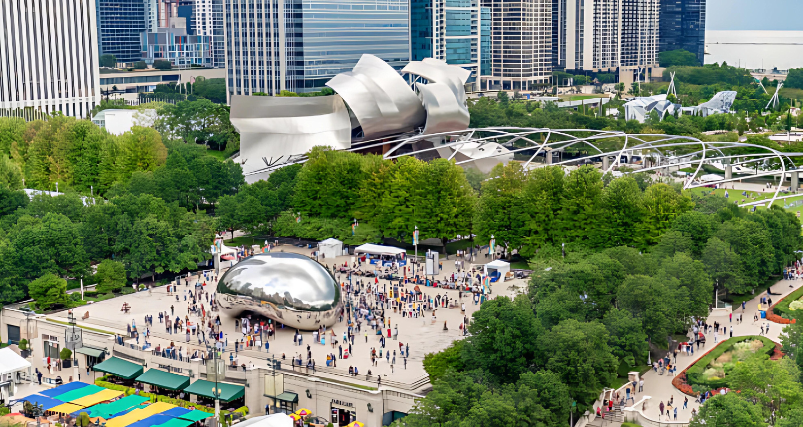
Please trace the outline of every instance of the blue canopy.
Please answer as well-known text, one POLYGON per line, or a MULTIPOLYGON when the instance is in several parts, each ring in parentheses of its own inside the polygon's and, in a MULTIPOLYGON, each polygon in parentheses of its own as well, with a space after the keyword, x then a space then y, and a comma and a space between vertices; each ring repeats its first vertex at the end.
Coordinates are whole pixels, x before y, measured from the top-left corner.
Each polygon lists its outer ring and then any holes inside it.
POLYGON ((191 410, 184 408, 180 407, 176 407, 162 413, 159 415, 164 415, 177 418, 187 414, 187 413, 191 412, 191 410))
POLYGON ((175 418, 168 416, 163 413, 149 416, 149 417, 129 425, 128 427, 151 427, 156 425, 163 424, 175 418))
POLYGON ((41 405, 44 410, 48 410, 57 406, 64 404, 62 401, 48 397, 36 394, 34 394, 19 400, 31 402, 33 404, 41 405))
POLYGON ((85 387, 90 385, 82 382, 77 381, 73 382, 67 383, 49 390, 40 391, 39 394, 49 397, 53 398, 65 393, 85 387))

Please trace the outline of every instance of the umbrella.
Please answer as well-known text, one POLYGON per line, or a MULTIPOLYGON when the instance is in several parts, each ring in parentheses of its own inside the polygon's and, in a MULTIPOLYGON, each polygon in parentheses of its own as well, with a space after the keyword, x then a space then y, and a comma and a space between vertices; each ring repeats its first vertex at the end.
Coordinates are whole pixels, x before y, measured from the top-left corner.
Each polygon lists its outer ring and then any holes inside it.
POLYGON ((303 417, 311 414, 311 411, 307 410, 309 409, 302 408, 298 410, 294 413, 296 414, 303 417))
POLYGON ((364 423, 357 421, 355 421, 351 423, 346 427, 364 427, 365 425, 364 423))
POLYGON ((289 414, 289 417, 296 421, 302 418, 298 415, 294 413, 293 414, 289 414))

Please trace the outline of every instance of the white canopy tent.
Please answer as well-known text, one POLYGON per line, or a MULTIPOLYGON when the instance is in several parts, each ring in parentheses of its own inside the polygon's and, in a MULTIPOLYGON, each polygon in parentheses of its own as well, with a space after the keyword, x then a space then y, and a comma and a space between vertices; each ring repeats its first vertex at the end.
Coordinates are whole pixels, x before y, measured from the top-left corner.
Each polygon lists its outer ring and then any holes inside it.
POLYGON ((707 174, 700 177, 699 180, 703 182, 713 182, 722 180, 723 178, 722 176, 714 174, 707 174))
POLYGON ((388 246, 372 244, 364 244, 355 248, 354 251, 355 254, 360 253, 374 255, 396 255, 407 252, 406 250, 399 248, 388 246))
POLYGON ((490 275, 496 272, 500 272, 500 277, 499 281, 505 281, 505 276, 510 270, 510 263, 500 260, 495 260, 491 262, 484 265, 484 275, 490 275))
POLYGON ((343 242, 333 238, 329 238, 325 240, 318 243, 320 254, 323 258, 334 258, 343 254, 343 242))
POLYGON ((7 399, 16 392, 16 385, 22 381, 18 373, 26 373, 29 379, 31 376, 31 363, 15 352, 12 348, 7 347, 0 350, 0 380, 3 384, 0 388, 0 397, 7 399))

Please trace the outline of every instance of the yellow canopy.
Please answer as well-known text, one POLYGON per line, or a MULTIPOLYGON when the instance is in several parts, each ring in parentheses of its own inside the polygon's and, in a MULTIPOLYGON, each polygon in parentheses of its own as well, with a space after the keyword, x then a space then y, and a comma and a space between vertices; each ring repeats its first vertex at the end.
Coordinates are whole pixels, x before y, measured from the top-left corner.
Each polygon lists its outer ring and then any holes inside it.
POLYGON ((295 411, 295 414, 302 416, 306 416, 311 414, 311 410, 310 412, 309 410, 304 408, 300 408, 299 410, 295 411))
POLYGON ((346 427, 364 427, 364 423, 357 421, 355 421, 351 423, 346 427))
POLYGON ((107 421, 106 427, 125 427, 136 422, 176 407, 177 406, 162 402, 157 402, 143 408, 134 410, 125 415, 113 418, 107 421))
POLYGON ((102 391, 88 396, 77 399, 71 401, 71 403, 79 405, 86 407, 92 406, 105 401, 111 400, 123 395, 125 392, 114 390, 106 389, 102 391))
POLYGON ((48 410, 53 412, 69 414, 84 408, 84 406, 79 405, 71 403, 65 403, 48 410))

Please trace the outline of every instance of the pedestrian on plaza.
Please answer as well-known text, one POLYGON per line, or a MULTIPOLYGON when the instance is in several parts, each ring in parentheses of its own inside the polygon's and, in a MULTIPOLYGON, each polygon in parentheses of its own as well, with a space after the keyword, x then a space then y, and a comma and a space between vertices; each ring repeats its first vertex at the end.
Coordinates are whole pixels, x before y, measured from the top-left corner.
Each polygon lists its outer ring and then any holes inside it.
POLYGON ((644 381, 642 377, 639 382, 639 392, 643 392, 644 381))
POLYGON ((659 406, 659 414, 663 415, 665 406, 663 401, 660 401, 659 406))
POLYGON ((677 421, 677 418, 678 412, 677 408, 674 408, 674 420, 677 421))
POLYGON ((684 401, 683 408, 684 410, 687 409, 688 401, 688 396, 685 396, 684 401))
POLYGON ((729 323, 732 323, 733 313, 731 313, 733 312, 729 313, 729 323))

